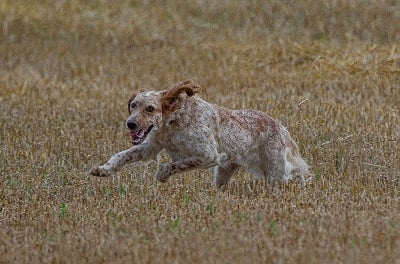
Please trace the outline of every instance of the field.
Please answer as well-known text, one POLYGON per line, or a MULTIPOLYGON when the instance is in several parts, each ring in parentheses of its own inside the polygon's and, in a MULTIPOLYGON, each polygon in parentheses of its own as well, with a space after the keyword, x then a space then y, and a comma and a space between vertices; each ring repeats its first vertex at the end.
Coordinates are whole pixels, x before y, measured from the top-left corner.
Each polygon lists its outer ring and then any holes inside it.
POLYGON ((0 7, 0 263, 400 263, 400 2, 391 0, 263 1, 134 1, 72 0, 66 1, 2 0, 0 7), (211 170, 199 170, 174 176, 164 185, 154 179, 156 162, 140 162, 126 167, 113 178, 96 178, 88 175, 89 168, 106 160, 113 154, 130 146, 129 137, 123 123, 128 114, 126 104, 131 93, 142 88, 160 90, 186 79, 192 79, 203 88, 201 96, 211 102, 231 108, 251 108, 261 110, 282 121, 299 145, 302 154, 312 167, 314 179, 303 191, 298 181, 273 185, 255 181, 247 171, 241 170, 233 179, 226 191, 215 190, 211 170))

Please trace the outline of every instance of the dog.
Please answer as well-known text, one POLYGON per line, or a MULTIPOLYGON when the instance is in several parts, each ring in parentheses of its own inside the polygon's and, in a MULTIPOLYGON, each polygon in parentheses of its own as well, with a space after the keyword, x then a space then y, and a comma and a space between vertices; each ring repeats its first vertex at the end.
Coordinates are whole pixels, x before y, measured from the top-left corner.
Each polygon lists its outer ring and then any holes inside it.
POLYGON ((91 168, 90 174, 96 176, 110 176, 121 169, 125 164, 157 158, 158 152, 165 150, 173 162, 158 164, 158 169, 155 175, 158 181, 166 182, 171 175, 185 172, 195 169, 205 169, 213 167, 215 186, 220 187, 225 186, 239 167, 244 167, 258 179, 264 179, 270 182, 279 181, 285 182, 299 176, 303 187, 305 183, 305 175, 309 174, 309 167, 300 154, 298 146, 292 139, 286 128, 277 120, 260 111, 252 110, 232 110, 207 102, 197 95, 200 91, 200 87, 189 80, 174 85, 170 90, 156 91, 142 91, 131 96, 128 104, 129 116, 126 122, 126 126, 129 130, 133 146, 112 156, 105 164, 91 168))

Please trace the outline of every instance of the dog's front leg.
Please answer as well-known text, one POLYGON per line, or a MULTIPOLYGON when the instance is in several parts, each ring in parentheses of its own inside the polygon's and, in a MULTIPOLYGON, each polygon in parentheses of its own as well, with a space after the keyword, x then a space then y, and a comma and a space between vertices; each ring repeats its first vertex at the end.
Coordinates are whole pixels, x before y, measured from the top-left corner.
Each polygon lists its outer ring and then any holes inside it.
POLYGON ((224 154, 218 154, 215 159, 206 159, 202 157, 194 158, 190 158, 178 161, 174 161, 170 163, 161 164, 158 169, 156 173, 156 177, 158 181, 162 182, 166 182, 170 176, 174 174, 192 170, 197 168, 204 169, 212 167, 221 163, 222 160, 226 159, 226 155, 224 154))
POLYGON ((102 165, 94 167, 90 170, 90 175, 96 176, 107 177, 112 175, 116 172, 120 170, 125 164, 138 161, 151 159, 155 154, 156 156, 155 149, 151 148, 149 144, 142 144, 140 145, 134 146, 126 150, 120 152, 112 156, 107 162, 102 165))

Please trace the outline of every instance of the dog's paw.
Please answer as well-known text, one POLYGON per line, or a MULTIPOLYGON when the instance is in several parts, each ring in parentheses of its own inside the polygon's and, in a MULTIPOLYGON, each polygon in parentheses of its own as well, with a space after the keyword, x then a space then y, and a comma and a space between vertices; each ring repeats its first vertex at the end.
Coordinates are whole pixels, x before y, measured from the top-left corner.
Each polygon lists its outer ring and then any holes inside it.
POLYGON ((161 164, 158 169, 155 176, 157 180, 164 183, 167 182, 168 179, 170 175, 170 165, 168 164, 161 164))
POLYGON ((90 175, 94 176, 103 177, 107 177, 111 176, 111 172, 101 168, 100 166, 96 166, 92 168, 89 172, 90 175))

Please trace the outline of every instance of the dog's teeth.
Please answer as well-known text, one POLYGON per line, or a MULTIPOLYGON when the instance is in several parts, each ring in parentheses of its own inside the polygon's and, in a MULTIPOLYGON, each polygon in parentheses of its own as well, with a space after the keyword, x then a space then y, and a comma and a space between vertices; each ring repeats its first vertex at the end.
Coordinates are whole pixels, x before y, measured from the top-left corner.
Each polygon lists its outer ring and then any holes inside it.
POLYGON ((144 135, 144 131, 142 130, 140 130, 137 135, 137 137, 142 138, 144 135))

